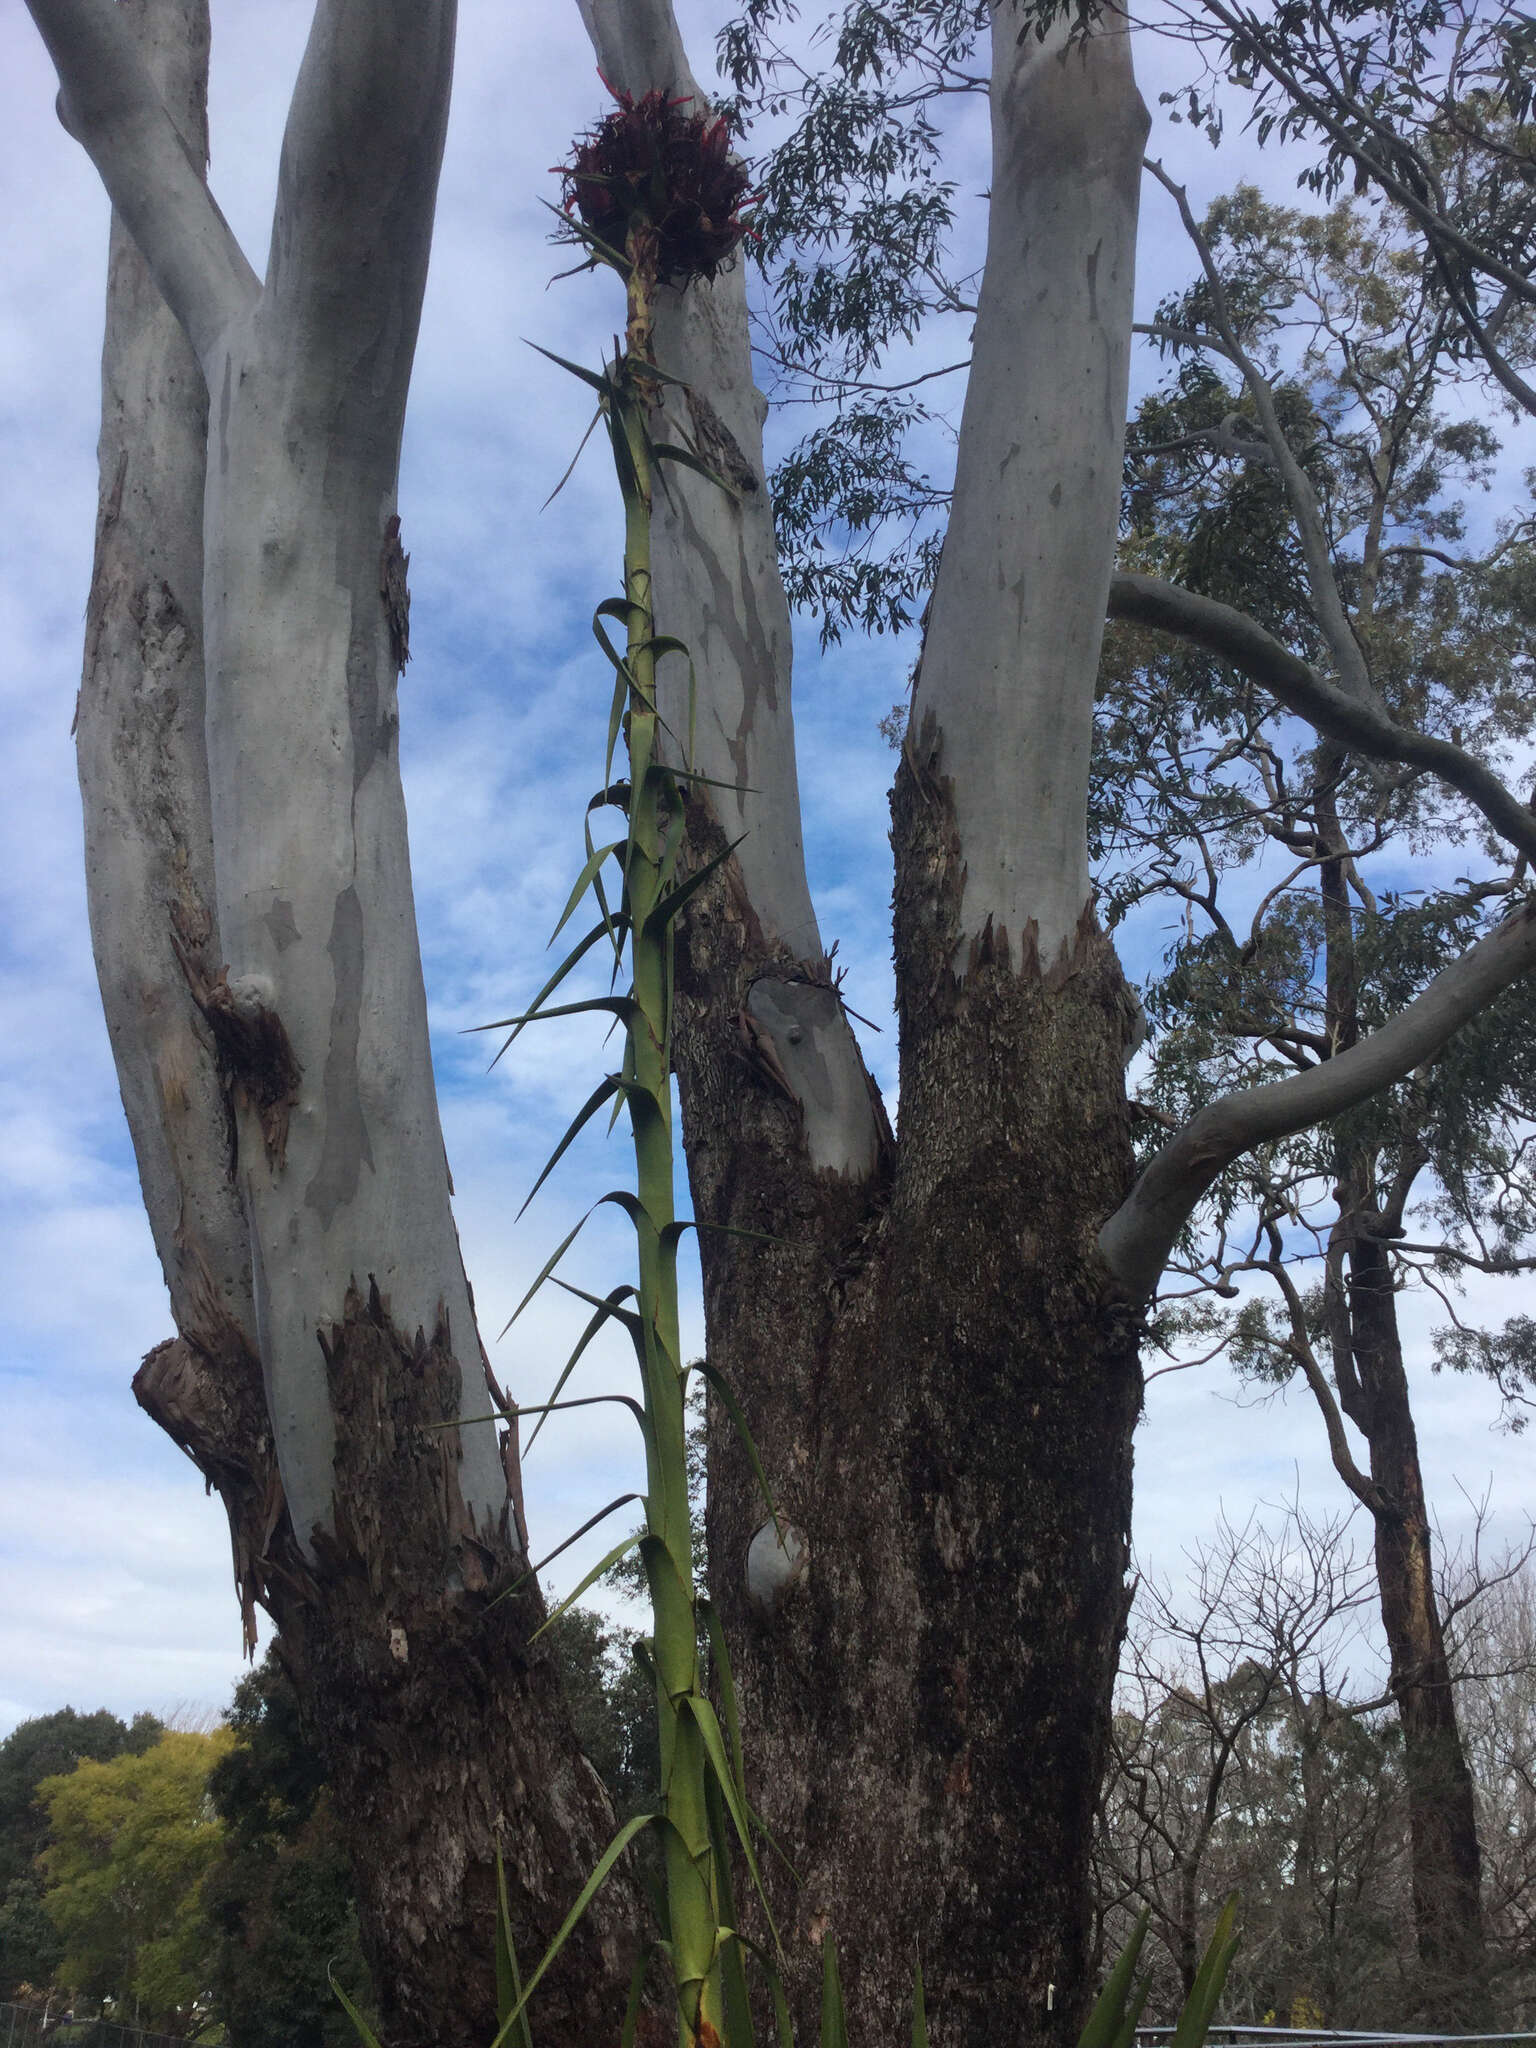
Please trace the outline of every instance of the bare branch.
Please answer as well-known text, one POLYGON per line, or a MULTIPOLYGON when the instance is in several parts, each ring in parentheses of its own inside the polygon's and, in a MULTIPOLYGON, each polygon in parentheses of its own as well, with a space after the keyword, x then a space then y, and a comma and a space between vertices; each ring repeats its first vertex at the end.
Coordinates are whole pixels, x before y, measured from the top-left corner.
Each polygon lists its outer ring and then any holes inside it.
POLYGON ((1146 576, 1121 573, 1112 578, 1108 616, 1163 630, 1228 661, 1320 732, 1364 754, 1432 772, 1475 804, 1497 831, 1524 854, 1536 859, 1536 815, 1475 757, 1452 743, 1400 726, 1377 703, 1349 695, 1328 681, 1246 614, 1220 602, 1146 576))
POLYGON ((1310 1072, 1223 1097, 1196 1115, 1147 1165, 1129 1196, 1100 1233, 1100 1247, 1113 1273, 1135 1300, 1151 1295, 1177 1236, 1203 1194, 1227 1165, 1254 1146, 1283 1137, 1343 1112, 1434 1058, 1459 1028, 1536 963, 1536 903, 1526 903, 1498 928, 1430 982, 1417 999, 1381 1029, 1310 1072))
POLYGON ((260 296, 259 282, 207 188, 197 156, 172 119, 137 50, 128 23, 112 0, 27 0, 61 81, 59 111, 65 127, 85 148, 167 302, 189 337, 207 378, 222 335, 260 296))

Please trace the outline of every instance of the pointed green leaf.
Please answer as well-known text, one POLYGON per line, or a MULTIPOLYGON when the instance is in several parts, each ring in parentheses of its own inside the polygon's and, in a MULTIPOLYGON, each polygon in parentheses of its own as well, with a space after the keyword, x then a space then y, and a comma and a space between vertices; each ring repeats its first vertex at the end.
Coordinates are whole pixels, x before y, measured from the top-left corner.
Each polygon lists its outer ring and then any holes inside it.
POLYGON ((1225 1902, 1204 1955, 1194 1984, 1176 2023, 1168 2048, 1203 2048, 1240 1936, 1237 1930, 1238 1899, 1234 1893, 1225 1902))
POLYGON ((652 443, 651 450, 653 458, 659 463, 671 463, 694 472, 718 487, 734 502, 738 502, 740 494, 728 481, 692 452, 676 444, 666 443, 652 443))
POLYGON ((611 856, 622 854, 627 841, 620 839, 596 848, 584 865, 547 943, 551 944, 568 921, 598 874, 604 861, 611 856))
POLYGON ((727 1643, 717 1610, 708 1597, 698 1596, 697 1608, 704 1618, 714 1666, 715 1679, 724 1712, 733 1768, 738 1784, 745 1790, 744 1755, 739 1723, 738 1707, 727 1643))
MULTIPOLYGON (((574 1590, 565 1596, 529 1640, 536 1641, 599 1579, 641 1541, 641 1532, 637 1530, 613 1549, 583 1577, 574 1590)), ((562 1551, 626 1501, 641 1500, 641 1496, 632 1493, 619 1498, 590 1520, 561 1546, 562 1551)), ((559 1551, 542 1561, 547 1564, 559 1551)))
POLYGON ((602 417, 602 408, 600 404, 583 434, 574 454, 557 484, 541 504, 540 511, 546 509, 562 491, 577 465, 591 435, 602 417))
POLYGON ((610 1075, 606 1077, 582 1107, 544 1166, 518 1213, 519 1220, 561 1158, 585 1125, 597 1111, 622 1085, 618 1077, 610 1075))
POLYGON ((717 1718, 708 1700, 698 1693, 689 1693, 677 1702, 679 1712, 689 1711, 700 1731, 706 1754, 717 1778, 777 1953, 782 1956, 782 1949, 760 1872, 752 1839, 751 1820, 744 1793, 734 1779, 717 1718))
POLYGON ((1131 1934, 1111 1970, 1079 2038, 1078 2048, 1114 2048, 1120 2037, 1137 1964, 1150 1921, 1150 1909, 1143 1909, 1131 1934))
POLYGON ((529 1978, 517 2006, 499 2029, 490 2048, 505 2048, 511 2028, 622 1854, 644 1829, 655 1824, 658 1818, 654 1813, 644 1813, 633 1817, 622 1826, 586 1881, 576 1901, 543 1957, 529 1978))
POLYGON ((514 1026, 518 1028, 537 1021, 595 1013, 609 1014, 627 1023, 635 1007, 631 996, 601 996, 527 1012, 520 1016, 505 1018, 477 1027, 471 1027, 471 1031, 484 1031, 514 1026))
POLYGON ((929 2037, 927 2027, 924 1982, 920 1958, 915 1965, 911 2048, 929 2048, 929 2037))
POLYGON ((624 2018, 622 2023, 619 2048, 634 2048, 639 2018, 643 2003, 645 1978, 650 1961, 655 1952, 655 1943, 647 1943, 638 1952, 631 1980, 624 2018))
POLYGON ((702 1359, 692 1362, 688 1371, 700 1373, 715 1391, 725 1407, 747 1454, 754 1474, 776 1532, 780 1533, 776 1507, 747 1422, 734 1393, 718 1369, 702 1359))
POLYGON ((527 340, 526 344, 595 390, 605 399, 611 401, 614 395, 612 383, 606 376, 594 373, 584 367, 558 355, 536 343, 527 340))
MULTIPOLYGON (((623 1324, 638 1345, 643 1339, 643 1325, 640 1317, 614 1305, 614 1296, 600 1298, 570 1282, 554 1277, 553 1284, 601 1311, 605 1318, 615 1320, 623 1324)), ((631 1288, 626 1291, 633 1295, 635 1291, 631 1288)))
POLYGON ((646 919, 647 936, 671 922, 720 867, 729 860, 746 835, 741 835, 711 858, 657 904, 646 919))
MULTIPOLYGON (((635 1288, 627 1284, 611 1291, 587 1324, 577 1344, 565 1363, 552 1391, 550 1406, 554 1405, 585 1350, 622 1301, 635 1296, 635 1288)), ((542 1414, 521 1453, 526 1458, 543 1426, 542 1414)), ((643 1433, 650 1426, 642 1419, 643 1433)))
POLYGON ((498 1335, 498 1342, 518 1319, 584 1227, 593 1212, 591 1208, 582 1215, 545 1262, 534 1280, 498 1335))
POLYGON ((330 1988, 345 2010, 365 2048, 382 2048, 377 2038, 360 2012, 337 1980, 329 1964, 327 1970, 330 1988))
MULTIPOLYGON (((496 1853, 497 1915, 495 1951, 498 2022, 506 2022, 521 2001, 522 1989, 512 1930, 503 1859, 499 1846, 496 1853)), ((523 2012, 515 2034, 516 2048, 532 2048, 532 2039, 527 2014, 523 2012)))
POLYGON ((829 1931, 823 1938, 823 1975, 821 2009, 820 2048, 848 2048, 845 2011, 835 1946, 832 1936, 829 1931))
MULTIPOLYGON (((560 984, 598 940, 608 935, 602 923, 590 930, 544 984, 525 1013, 530 1018, 538 1014, 544 1001, 560 984)), ((491 1064, 493 1069, 523 1027, 519 1024, 512 1032, 505 1045, 499 1050, 491 1064)), ((481 1026, 471 1030, 497 1028, 493 1026, 481 1026)), ((624 920, 624 935, 627 936, 627 920, 624 920)))

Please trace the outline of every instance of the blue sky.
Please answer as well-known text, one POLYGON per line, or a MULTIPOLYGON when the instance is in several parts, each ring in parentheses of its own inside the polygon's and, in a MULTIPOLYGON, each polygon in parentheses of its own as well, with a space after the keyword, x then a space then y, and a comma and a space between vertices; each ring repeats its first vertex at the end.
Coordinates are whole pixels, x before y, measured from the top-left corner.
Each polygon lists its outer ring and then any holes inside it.
MULTIPOLYGON (((239 1636, 222 1512, 190 1465, 134 1406, 128 1382, 142 1353, 169 1333, 94 990, 86 931, 71 725, 94 513, 95 409, 107 212, 90 165, 53 118, 53 79, 23 9, 0 17, 0 180, 10 199, 0 241, 0 679, 7 758, 0 844, 0 1728, 65 1703, 124 1712, 220 1706, 240 1670, 239 1636)), ((402 735, 422 936, 460 1228, 488 1342, 580 1210, 627 1171, 621 1146, 583 1145, 520 1224, 513 1219, 543 1157, 603 1066, 598 1033, 528 1034, 492 1075, 472 1026, 516 1009, 545 976, 542 945, 580 861, 581 810, 599 772, 608 680, 587 628, 591 609, 615 584, 619 543, 613 492, 596 444, 550 509, 539 511, 587 423, 581 389, 522 343, 595 359, 619 317, 608 280, 545 284, 562 259, 547 243, 549 167, 604 104, 574 6, 464 0, 460 73, 404 463, 401 503, 414 594, 412 663, 402 690, 402 735)), ((850 1004, 880 1023, 890 1019, 886 792, 893 760, 876 724, 903 689, 911 648, 851 641, 824 659, 806 620, 799 631, 797 710, 806 841, 825 936, 840 939, 850 1004)), ((1291 1494, 1337 1505, 1315 1416, 1294 1397, 1252 1413, 1218 1370, 1158 1381, 1139 1443, 1136 1538, 1143 1560, 1165 1571, 1227 1511, 1291 1494)), ((309 17, 303 0, 216 0, 212 105, 214 189, 251 257, 262 268, 283 111, 309 17)), ((1418 1374, 1419 1412, 1432 1493, 1453 1532, 1491 1482, 1498 1526, 1515 1535, 1534 1496, 1523 1442, 1494 1433, 1495 1405, 1480 1388, 1418 1374)), ((526 1472, 536 1551, 547 1549, 637 1475, 621 1410, 600 1408, 547 1431, 526 1472)), ((1295 167, 1236 142, 1220 151, 1160 119, 1152 143, 1203 200, 1248 174, 1289 196, 1295 167)), ((542 1298, 492 1356, 519 1398, 538 1399, 581 1320, 542 1298)), ((1149 193, 1142 275, 1148 304, 1188 269, 1163 201, 1149 193)), ((623 1274, 624 1235, 597 1220, 571 1256, 571 1276, 607 1287, 623 1274)), ((964 108, 956 134, 961 190, 977 195, 987 176, 979 109, 964 108)), ((697 68, 708 77, 714 8, 683 10, 697 68)), ((623 1358, 599 1353, 584 1370, 587 1391, 623 1376, 623 1358)), ((894 1032, 866 1041, 880 1080, 894 1080, 894 1032)), ((614 1537, 598 1535, 560 1561, 562 1584, 614 1537)), ((1410 1303, 1407 1324, 1421 1365, 1427 1317, 1410 1303)), ((1149 101, 1172 58, 1149 54, 1149 101)), ((781 440, 802 430, 799 414, 772 426, 781 440)))

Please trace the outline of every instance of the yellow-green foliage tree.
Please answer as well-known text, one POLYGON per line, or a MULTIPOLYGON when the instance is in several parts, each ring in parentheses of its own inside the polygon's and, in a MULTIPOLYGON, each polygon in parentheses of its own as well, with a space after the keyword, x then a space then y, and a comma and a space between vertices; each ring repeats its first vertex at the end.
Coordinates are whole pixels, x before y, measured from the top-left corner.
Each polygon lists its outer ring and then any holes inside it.
POLYGON ((39 1859, 46 1883, 44 1903, 65 1948, 58 1978, 78 1996, 116 1999, 132 2009, 140 2025, 177 2032, 191 2023, 211 1945, 202 1896, 203 1879, 218 1852, 223 1828, 208 1798, 208 1774, 232 1744, 231 1731, 222 1727, 210 1734, 171 1730, 142 1755, 124 1755, 107 1762, 82 1761, 71 1773, 43 1780, 37 1795, 48 1816, 49 1845, 39 1859))

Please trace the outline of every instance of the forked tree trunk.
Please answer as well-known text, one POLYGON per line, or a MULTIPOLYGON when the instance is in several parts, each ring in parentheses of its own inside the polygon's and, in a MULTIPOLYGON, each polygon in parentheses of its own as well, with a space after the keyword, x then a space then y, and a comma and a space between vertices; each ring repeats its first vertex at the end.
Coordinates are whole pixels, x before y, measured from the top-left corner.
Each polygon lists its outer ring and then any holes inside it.
MULTIPOLYGON (((272 1613, 354 1857, 363 1929, 391 2048, 489 2040, 494 2031, 494 1855, 504 1852, 524 1956, 544 1947, 604 1844, 612 1822, 596 1776, 577 1750, 550 1661, 526 1645, 543 1614, 536 1586, 490 1605, 525 1569, 525 1549, 493 1429, 452 1426, 486 1408, 481 1351, 457 1247, 433 1095, 395 747, 403 574, 392 522, 396 456, 429 234, 452 39, 452 8, 414 5, 383 52, 339 10, 322 5, 290 125, 269 285, 235 292, 222 334, 199 330, 201 365, 121 219, 114 219, 103 385, 100 512, 78 729, 92 928, 114 1054, 178 1334, 144 1361, 135 1392, 219 1490, 228 1512, 248 1641, 258 1602, 272 1613), (332 152, 347 159, 361 205, 337 210, 320 193, 332 152), (405 109, 367 91, 380 55, 387 70, 408 59, 405 109), (205 370, 216 363, 212 464, 205 370)), ((139 72, 78 62, 67 38, 129 23, 193 166, 206 162, 207 0, 124 0, 123 7, 39 9, 61 62, 70 125, 88 139, 132 97, 155 118, 139 72)), ((555 2036, 614 2039, 633 1945, 623 1884, 610 1893, 552 1977, 541 2011, 555 2036)))
MULTIPOLYGON (((1122 1074, 1128 1009, 1119 970, 1089 911, 1084 796, 1094 676, 1113 546, 1129 343, 1131 266, 1143 123, 1123 36, 1042 48, 1007 4, 996 15, 992 229, 950 534, 895 803, 896 957, 901 1013, 901 1135, 892 1139, 843 1017, 805 891, 793 800, 788 620, 776 573, 739 279, 663 307, 657 360, 693 388, 668 400, 669 431, 690 438, 738 488, 735 502, 684 476, 659 514, 657 618, 690 643, 702 679, 696 766, 730 786, 689 802, 693 858, 742 838, 726 880, 692 911, 680 936, 678 1069, 703 1268, 709 1358, 741 1398, 781 1513, 809 1543, 809 1570, 775 1597, 749 1597, 743 1565, 768 1513, 723 1408, 710 1411, 709 1577, 732 1646, 753 1794, 799 1881, 767 1859, 802 2038, 814 2039, 824 1933, 835 1936, 856 2042, 905 2039, 919 1958, 937 2044, 1070 2040, 1088 1988, 1087 1860, 1125 1592, 1132 1429, 1140 1399, 1134 1325, 1095 1244, 1132 1174, 1122 1074)), ((582 0, 605 77, 624 90, 694 91, 667 9, 582 0)))

